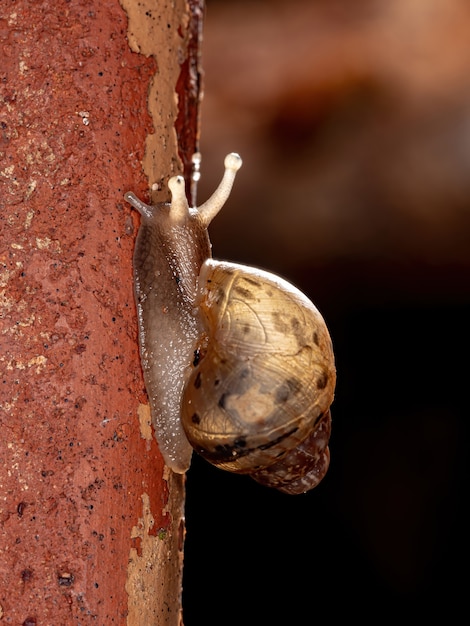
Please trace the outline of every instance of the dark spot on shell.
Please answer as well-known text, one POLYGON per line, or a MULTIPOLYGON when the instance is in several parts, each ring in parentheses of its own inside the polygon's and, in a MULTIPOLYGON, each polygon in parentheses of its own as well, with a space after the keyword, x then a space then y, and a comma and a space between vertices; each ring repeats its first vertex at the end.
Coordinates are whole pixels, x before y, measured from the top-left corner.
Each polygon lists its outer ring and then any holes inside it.
POLYGON ((317 331, 314 331, 313 336, 313 343, 318 346, 319 346, 319 339, 317 331))
POLYGON ((201 374, 202 373, 198 372, 195 378, 194 383, 193 383, 195 388, 198 389, 201 387, 201 374))
POLYGON ((273 311, 272 316, 273 325, 277 332, 282 333, 286 333, 286 335, 289 331, 289 330, 288 326, 283 318, 281 313, 278 311, 273 311))
POLYGON ((306 342, 305 331, 305 327, 302 320, 296 317, 291 317, 291 325, 292 333, 295 338, 300 346, 303 346, 306 342))
POLYGON ((245 334, 249 334, 250 332, 250 328, 251 328, 249 324, 245 324, 243 327, 243 333, 245 334))
POLYGON ((197 348, 194 352, 193 366, 195 366, 196 367, 199 363, 201 357, 201 353, 199 348, 197 348))
POLYGON ((289 391, 289 395, 294 395, 300 392, 302 387, 302 384, 300 380, 296 378, 289 378, 284 381, 284 382, 278 389, 287 387, 289 391))
POLYGON ((221 287, 220 286, 217 290, 215 298, 215 302, 218 303, 224 300, 226 296, 225 290, 221 287))
POLYGON ((286 382, 277 387, 275 391, 275 402, 276 404, 280 404, 285 403, 288 399, 290 395, 290 389, 289 385, 286 382))
MULTIPOLYGON (((214 449, 205 449, 200 446, 196 446, 197 451, 208 460, 216 464, 227 461, 232 461, 242 457, 248 456, 256 450, 265 450, 275 446, 285 439, 289 437, 299 429, 296 427, 290 431, 270 441, 266 444, 254 447, 249 447, 249 442, 243 437, 236 438, 230 443, 220 444, 216 445, 214 449)), ((286 450, 280 450, 279 455, 283 455, 286 450)))
POLYGON ((18 517, 22 517, 24 512, 25 506, 26 508, 26 503, 22 501, 23 502, 19 502, 17 506, 17 511, 18 517))
POLYGON ((291 319, 291 325, 294 332, 295 333, 296 333, 301 325, 301 323, 298 318, 294 317, 292 318, 291 319))
POLYGON ((242 395, 246 393, 253 383, 252 378, 252 373, 250 368, 246 367, 240 370, 236 370, 231 378, 230 387, 230 393, 234 395, 242 395))
POLYGON ((244 279, 245 282, 257 288, 260 288, 262 284, 261 282, 252 278, 245 276, 244 279))
POLYGON ((218 386, 220 383, 220 379, 215 379, 214 384, 214 386, 218 386))
POLYGON ((247 441, 243 438, 238 438, 233 441, 233 443, 221 444, 217 445, 213 451, 204 450, 203 455, 208 459, 215 461, 220 461, 233 460, 240 457, 248 455, 253 449, 247 448, 247 441))
POLYGON ((192 423, 197 425, 200 424, 200 417, 197 413, 193 413, 193 414, 191 417, 191 419, 192 423))
POLYGON ((230 394, 225 393, 221 395, 218 402, 218 406, 221 408, 225 408, 225 405, 227 397, 230 394))
POLYGON ((215 446, 215 448, 216 452, 221 453, 229 452, 229 454, 232 449, 232 446, 228 444, 222 445, 223 444, 219 444, 215 446))
POLYGON ((297 379, 293 378, 291 379, 287 379, 280 385, 276 388, 275 393, 275 400, 277 404, 285 403, 292 395, 296 395, 300 391, 301 387, 301 382, 297 379))
POLYGON ((23 621, 22 626, 36 626, 37 622, 36 618, 32 617, 28 617, 23 621))
POLYGON ((323 389, 327 386, 328 380, 328 375, 325 373, 327 372, 323 372, 321 376, 318 379, 316 385, 317 389, 323 389))
POLYGON ((234 295, 239 296, 241 299, 246 300, 253 300, 255 296, 253 292, 248 289, 239 286, 235 286, 233 290, 234 295))
POLYGON ((327 410, 327 411, 318 415, 314 422, 314 426, 315 426, 321 421, 322 421, 324 418, 326 423, 328 419, 328 414, 330 413, 330 409, 327 410))
POLYGON ((296 427, 289 431, 272 440, 265 444, 258 446, 258 449, 263 450, 269 449, 270 448, 278 444, 285 439, 289 437, 299 429, 296 427))

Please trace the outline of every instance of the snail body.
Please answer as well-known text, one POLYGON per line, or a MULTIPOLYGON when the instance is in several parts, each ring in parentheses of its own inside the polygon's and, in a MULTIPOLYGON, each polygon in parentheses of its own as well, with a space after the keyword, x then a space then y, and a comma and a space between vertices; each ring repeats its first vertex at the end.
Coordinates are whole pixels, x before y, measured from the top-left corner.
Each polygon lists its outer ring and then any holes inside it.
POLYGON ((227 199, 242 160, 237 154, 226 156, 224 177, 217 190, 207 202, 195 209, 188 208, 182 176, 169 179, 173 202, 150 207, 128 192, 125 197, 142 215, 134 256, 134 272, 141 359, 157 440, 166 463, 173 471, 183 472, 188 469, 193 448, 214 465, 233 472, 249 474, 259 482, 288 493, 302 493, 316 486, 326 473, 329 463, 328 441, 331 428, 330 405, 333 399, 336 378, 331 340, 324 319, 311 301, 290 283, 263 270, 212 259, 207 227, 227 199))

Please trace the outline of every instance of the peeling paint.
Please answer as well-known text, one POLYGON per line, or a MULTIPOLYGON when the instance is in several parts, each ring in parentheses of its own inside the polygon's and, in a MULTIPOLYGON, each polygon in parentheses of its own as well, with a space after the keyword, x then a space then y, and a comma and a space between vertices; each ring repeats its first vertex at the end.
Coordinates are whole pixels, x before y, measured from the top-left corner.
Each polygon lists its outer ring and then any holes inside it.
POLYGON ((181 70, 180 66, 187 56, 187 34, 189 22, 188 14, 189 10, 185 0, 176 0, 172 2, 160 2, 157 7, 154 0, 144 0, 136 4, 133 0, 119 0, 128 16, 128 40, 130 48, 136 53, 154 57, 158 70, 150 84, 148 99, 149 112, 152 118, 155 132, 147 136, 145 154, 142 165, 148 178, 153 202, 169 199, 160 195, 155 189, 164 189, 163 194, 167 194, 166 182, 169 177, 182 172, 183 166, 178 156, 178 145, 175 124, 178 114, 178 99, 176 87, 181 70), (168 103, 172 103, 170 115, 168 115, 168 103), (181 24, 177 20, 177 16, 183 16, 181 24))
POLYGON ((151 624, 155 622, 157 608, 155 598, 156 594, 147 594, 149 600, 141 605, 138 601, 142 594, 143 589, 151 589, 154 585, 154 568, 156 568, 161 556, 162 544, 155 536, 149 535, 155 522, 150 509, 150 498, 145 492, 142 496, 142 514, 137 523, 131 530, 131 540, 139 539, 139 549, 131 547, 129 555, 126 589, 129 599, 127 624, 151 624))
POLYGON ((139 404, 137 411, 138 414, 140 430, 142 438, 147 440, 149 442, 153 442, 152 424, 151 419, 150 406, 147 404, 139 404))
POLYGON ((183 545, 184 537, 181 533, 184 523, 183 511, 184 501, 184 476, 168 471, 167 475, 169 500, 165 509, 167 522, 164 528, 155 528, 155 518, 151 509, 151 499, 148 493, 142 493, 142 515, 131 531, 131 547, 129 553, 126 588, 128 595, 128 607, 127 626, 140 626, 144 623, 148 626, 177 626, 182 624, 181 607, 181 576, 183 564, 183 545))

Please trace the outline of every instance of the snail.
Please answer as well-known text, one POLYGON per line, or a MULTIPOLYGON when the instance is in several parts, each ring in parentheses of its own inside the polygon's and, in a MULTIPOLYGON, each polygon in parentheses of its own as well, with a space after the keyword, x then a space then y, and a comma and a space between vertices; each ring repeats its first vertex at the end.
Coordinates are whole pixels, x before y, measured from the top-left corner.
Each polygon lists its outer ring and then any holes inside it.
POLYGON ((225 171, 221 182, 211 198, 197 208, 190 208, 186 199, 184 179, 180 175, 169 179, 171 202, 149 207, 129 191, 124 197, 142 216, 134 253, 134 274, 141 360, 157 442, 167 465, 175 472, 184 473, 189 467, 193 448, 208 461, 222 469, 250 475, 260 483, 290 494, 302 493, 316 486, 324 476, 329 466, 330 406, 333 400, 336 376, 331 339, 323 317, 308 298, 287 281, 263 270, 233 263, 213 260, 207 228, 228 198, 237 172, 243 161, 234 152, 225 158, 225 171))

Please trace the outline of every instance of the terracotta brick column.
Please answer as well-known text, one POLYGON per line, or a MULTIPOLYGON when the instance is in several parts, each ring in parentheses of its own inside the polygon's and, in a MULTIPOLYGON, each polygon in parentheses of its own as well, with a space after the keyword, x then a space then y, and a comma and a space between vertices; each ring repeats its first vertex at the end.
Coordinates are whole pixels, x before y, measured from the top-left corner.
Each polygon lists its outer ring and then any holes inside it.
POLYGON ((2 2, 0 22, 0 618, 2 624, 46 625, 55 624, 180 624, 184 483, 165 469, 153 436, 139 359, 132 282, 132 254, 139 218, 122 199, 128 189, 147 199, 150 184, 159 183, 154 199, 167 200, 166 180, 176 172, 188 172, 191 153, 196 149, 199 94, 198 52, 202 2, 176 3, 99 0, 60 2, 2 2))

